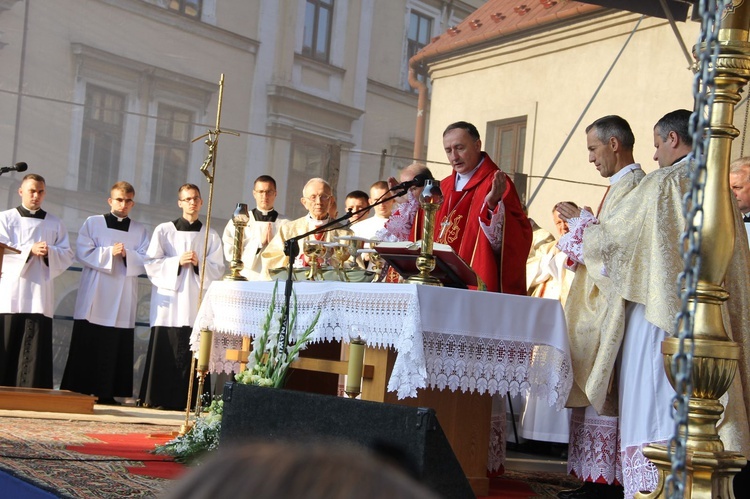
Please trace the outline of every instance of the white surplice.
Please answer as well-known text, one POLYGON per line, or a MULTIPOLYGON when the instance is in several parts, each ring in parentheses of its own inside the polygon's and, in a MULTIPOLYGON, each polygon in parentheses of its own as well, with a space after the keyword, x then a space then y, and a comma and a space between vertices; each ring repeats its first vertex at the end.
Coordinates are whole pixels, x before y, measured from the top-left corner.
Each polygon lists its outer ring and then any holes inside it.
POLYGON ((141 224, 131 219, 128 231, 108 229, 104 215, 96 215, 88 218, 79 231, 76 250, 76 258, 83 266, 74 315, 75 320, 84 320, 97 325, 120 328, 134 328, 137 302, 138 276, 145 273, 144 260, 149 241, 147 229, 141 224), (112 255, 112 246, 117 243, 124 243, 127 258, 112 255))
MULTIPOLYGON (((244 266, 240 274, 251 281, 268 280, 268 275, 262 264, 261 254, 278 231, 279 227, 290 221, 279 213, 275 222, 255 221, 253 210, 249 212, 250 220, 244 230, 243 246, 241 258, 244 266), (263 244, 264 239, 267 243, 263 244)), ((222 237, 224 256, 227 262, 232 262, 235 231, 234 222, 230 219, 225 228, 222 237)))
POLYGON ((0 280, 0 314, 37 313, 51 318, 54 314, 54 292, 53 279, 65 271, 72 261, 74 253, 70 247, 67 231, 60 219, 48 213, 44 219, 22 217, 16 208, 0 213, 0 241, 20 251, 20 254, 10 253, 4 255, 2 273, 0 280), (48 254, 46 258, 31 255, 30 251, 33 244, 40 241, 46 241, 48 246, 48 254))
MULTIPOLYGON (((151 326, 179 327, 192 326, 199 307, 200 273, 202 265, 206 232, 204 226, 198 231, 177 230, 173 221, 156 226, 147 251, 145 266, 147 274, 153 285, 151 297, 150 320, 151 326), (182 254, 188 251, 197 252, 199 262, 197 269, 192 265, 180 268, 179 260, 182 254)), ((208 255, 204 280, 204 289, 208 289, 209 283, 222 277, 225 268, 223 260, 221 239, 212 228, 209 232, 208 255)))

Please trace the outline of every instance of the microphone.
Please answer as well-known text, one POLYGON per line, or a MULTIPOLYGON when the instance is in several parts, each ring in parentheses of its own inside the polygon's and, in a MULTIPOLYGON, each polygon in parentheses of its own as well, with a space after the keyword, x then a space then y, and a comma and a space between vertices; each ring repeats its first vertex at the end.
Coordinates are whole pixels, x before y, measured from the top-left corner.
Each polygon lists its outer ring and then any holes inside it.
POLYGON ((417 175, 411 180, 403 182, 397 185, 390 189, 390 191, 401 190, 405 190, 410 188, 414 186, 421 187, 425 186, 425 181, 432 178, 430 175, 423 173, 417 175))
POLYGON ((7 173, 13 171, 21 172, 25 171, 29 168, 28 167, 27 163, 23 162, 19 162, 14 165, 10 167, 1 167, 0 170, 0 174, 7 173))

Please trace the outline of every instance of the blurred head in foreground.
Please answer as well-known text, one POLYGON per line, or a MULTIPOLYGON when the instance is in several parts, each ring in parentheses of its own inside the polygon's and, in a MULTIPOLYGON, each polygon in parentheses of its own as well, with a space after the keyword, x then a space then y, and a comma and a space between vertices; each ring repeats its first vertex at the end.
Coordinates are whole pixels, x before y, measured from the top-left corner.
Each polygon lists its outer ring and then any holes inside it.
POLYGON ((170 499, 192 499, 242 497, 256 499, 276 499, 280 498, 297 499, 436 499, 436 495, 405 473, 388 462, 371 453, 357 447, 340 444, 320 444, 273 442, 269 443, 254 443, 232 448, 220 449, 215 456, 177 482, 175 487, 166 497, 170 499))

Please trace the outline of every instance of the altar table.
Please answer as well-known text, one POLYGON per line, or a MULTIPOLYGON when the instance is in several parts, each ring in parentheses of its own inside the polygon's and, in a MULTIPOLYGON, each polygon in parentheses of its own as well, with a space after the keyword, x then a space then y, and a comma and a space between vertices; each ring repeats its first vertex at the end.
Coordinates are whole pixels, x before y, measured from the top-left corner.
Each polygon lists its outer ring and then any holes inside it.
MULTIPOLYGON (((418 389, 426 387, 492 394, 520 393, 545 398, 552 407, 563 408, 573 380, 565 319, 560 302, 553 300, 513 295, 409 284, 318 282, 295 282, 293 289, 297 302, 297 316, 291 336, 302 333, 320 310, 320 317, 311 338, 312 342, 337 340, 348 342, 352 325, 365 326, 367 346, 395 349, 396 356, 387 390, 396 393, 399 399, 416 396, 418 389)), ((214 330, 210 370, 214 372, 238 372, 239 364, 225 359, 227 349, 241 349, 242 337, 253 336, 260 330, 268 313, 275 282, 215 281, 210 287, 199 310, 191 340, 193 351, 198 349, 201 328, 214 330)), ((276 305, 279 312, 283 301, 283 281, 278 285, 276 305)))
MULTIPOLYGON (((491 395, 519 394, 541 397, 558 409, 563 407, 573 382, 566 326, 562 308, 557 300, 409 284, 318 282, 294 282, 297 313, 290 337, 301 334, 321 311, 310 341, 348 341, 354 326, 357 331, 365 330, 366 351, 364 364, 375 365, 375 380, 363 380, 362 399, 432 407, 476 495, 486 495, 489 484, 486 474, 490 444, 491 395)), ((275 282, 216 281, 211 285, 201 305, 191 338, 192 350, 199 350, 201 328, 214 331, 209 370, 215 372, 239 372, 239 363, 225 359, 227 350, 241 350, 243 338, 259 333, 268 315, 275 282)), ((276 301, 277 313, 282 309, 284 282, 279 282, 276 301)), ((493 449, 502 448, 502 442, 493 442, 493 449)))

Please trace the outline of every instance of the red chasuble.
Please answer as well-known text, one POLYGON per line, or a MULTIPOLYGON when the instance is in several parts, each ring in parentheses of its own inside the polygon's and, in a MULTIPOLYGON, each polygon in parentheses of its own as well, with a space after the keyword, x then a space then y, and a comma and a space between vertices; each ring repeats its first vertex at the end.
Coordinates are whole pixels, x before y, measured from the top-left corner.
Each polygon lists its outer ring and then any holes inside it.
POLYGON ((524 213, 514 185, 506 174, 506 189, 502 199, 505 209, 502 251, 495 253, 479 224, 480 217, 485 224, 489 224, 490 219, 484 204, 484 199, 491 189, 495 172, 499 169, 483 151, 484 160, 462 191, 455 191, 455 172, 441 181, 440 186, 444 196, 444 201, 437 213, 435 226, 435 241, 450 245, 458 255, 464 259, 484 282, 488 291, 492 291, 523 295, 527 295, 526 278, 526 261, 530 250, 532 239, 531 225, 524 213), (446 219, 449 224, 440 239, 440 232, 446 219))

